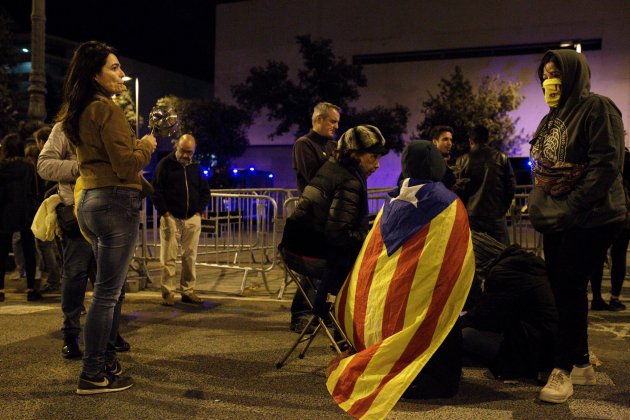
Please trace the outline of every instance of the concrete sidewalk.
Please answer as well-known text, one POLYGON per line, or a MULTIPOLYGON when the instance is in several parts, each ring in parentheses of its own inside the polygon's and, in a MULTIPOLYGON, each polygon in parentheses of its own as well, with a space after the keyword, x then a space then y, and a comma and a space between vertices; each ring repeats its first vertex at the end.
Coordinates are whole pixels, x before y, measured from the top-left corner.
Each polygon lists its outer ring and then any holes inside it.
MULTIPOLYGON (((274 269, 267 277, 272 294, 266 291, 261 276, 250 276, 243 296, 239 295, 243 272, 205 268, 200 269, 197 288, 209 301, 201 307, 183 304, 177 298, 175 307, 160 306, 159 267, 149 264, 154 283, 145 290, 128 294, 123 309, 124 318, 120 333, 132 344, 131 352, 119 354, 124 368, 135 380, 134 388, 120 393, 81 397, 74 394, 81 363, 61 358, 61 316, 59 295, 47 296, 43 302, 28 303, 24 293, 19 293, 22 280, 7 280, 7 301, 0 305, 0 419, 109 418, 113 419, 160 418, 258 419, 263 418, 301 419, 347 418, 332 400, 325 387, 324 369, 333 355, 324 337, 318 337, 304 359, 293 356, 281 370, 274 365, 296 336, 288 330, 290 302, 295 288, 291 286, 280 301, 275 295, 283 280, 282 270, 274 269)), ((591 348, 603 363, 597 370, 598 385, 577 387, 568 404, 550 405, 536 401, 539 386, 531 382, 509 383, 494 380, 484 368, 465 368, 460 390, 456 397, 446 400, 400 401, 387 418, 501 419, 506 418, 630 418, 630 312, 594 312, 589 316, 591 348)))

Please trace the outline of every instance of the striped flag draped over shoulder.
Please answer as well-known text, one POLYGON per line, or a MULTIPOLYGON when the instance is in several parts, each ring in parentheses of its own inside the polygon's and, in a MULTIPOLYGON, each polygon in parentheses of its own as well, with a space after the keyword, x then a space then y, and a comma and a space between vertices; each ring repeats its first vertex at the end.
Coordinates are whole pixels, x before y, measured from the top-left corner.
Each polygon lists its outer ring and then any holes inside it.
POLYGON ((401 187, 381 209, 364 243, 353 268, 337 297, 335 311, 338 321, 357 351, 354 355, 342 359, 327 379, 327 388, 339 406, 355 418, 384 418, 445 339, 460 314, 472 282, 475 266, 467 214, 463 203, 441 183, 406 179, 401 187))

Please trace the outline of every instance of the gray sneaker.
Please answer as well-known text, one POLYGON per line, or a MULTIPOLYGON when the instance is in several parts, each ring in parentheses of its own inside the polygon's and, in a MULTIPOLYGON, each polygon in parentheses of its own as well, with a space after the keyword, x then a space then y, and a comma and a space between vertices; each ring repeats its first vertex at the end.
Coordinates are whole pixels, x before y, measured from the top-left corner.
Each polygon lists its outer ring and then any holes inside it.
POLYGON ((562 370, 557 368, 555 368, 550 375, 546 385, 544 386, 539 395, 539 399, 542 401, 552 403, 563 403, 567 401, 569 397, 573 395, 573 385, 569 374, 562 370))

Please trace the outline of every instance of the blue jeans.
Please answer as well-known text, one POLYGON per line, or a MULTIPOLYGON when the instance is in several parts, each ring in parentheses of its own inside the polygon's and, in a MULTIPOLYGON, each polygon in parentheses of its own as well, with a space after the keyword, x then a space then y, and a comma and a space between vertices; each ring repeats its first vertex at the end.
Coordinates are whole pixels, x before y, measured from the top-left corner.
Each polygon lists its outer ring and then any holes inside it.
POLYGON ((95 263, 91 245, 86 241, 80 233, 78 235, 69 233, 63 232, 62 244, 63 256, 63 271, 61 289, 61 304, 63 315, 63 325, 62 329, 64 338, 75 337, 80 334, 80 317, 83 306, 87 282, 89 277, 95 273, 95 263))
POLYGON ((90 376, 96 375, 105 369, 105 365, 115 361, 116 353, 113 344, 117 336, 120 310, 124 296, 123 290, 129 265, 135 250, 139 227, 140 191, 132 188, 122 187, 106 187, 83 191, 78 207, 78 221, 80 227, 90 240, 95 256, 97 269, 92 302, 86 318, 84 334, 85 348, 83 363, 83 372, 90 376))

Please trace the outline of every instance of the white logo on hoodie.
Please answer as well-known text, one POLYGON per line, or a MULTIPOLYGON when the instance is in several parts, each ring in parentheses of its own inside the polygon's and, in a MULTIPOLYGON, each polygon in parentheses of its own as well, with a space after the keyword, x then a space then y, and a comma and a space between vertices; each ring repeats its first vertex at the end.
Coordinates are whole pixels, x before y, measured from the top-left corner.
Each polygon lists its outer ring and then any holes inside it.
POLYGON ((550 123, 549 128, 542 138, 533 145, 532 156, 540 156, 540 152, 542 147, 542 155, 549 160, 553 162, 565 162, 566 158, 567 144, 568 140, 567 129, 563 121, 556 118, 550 123))

